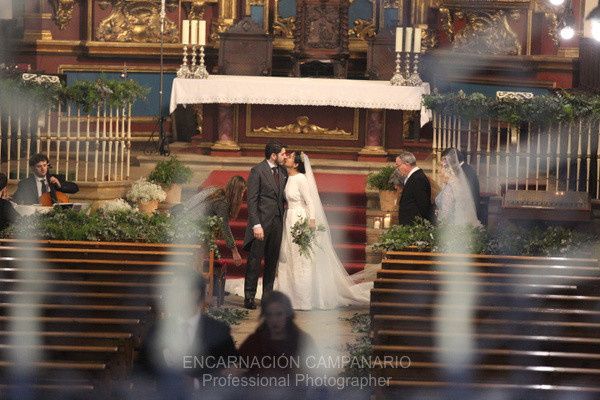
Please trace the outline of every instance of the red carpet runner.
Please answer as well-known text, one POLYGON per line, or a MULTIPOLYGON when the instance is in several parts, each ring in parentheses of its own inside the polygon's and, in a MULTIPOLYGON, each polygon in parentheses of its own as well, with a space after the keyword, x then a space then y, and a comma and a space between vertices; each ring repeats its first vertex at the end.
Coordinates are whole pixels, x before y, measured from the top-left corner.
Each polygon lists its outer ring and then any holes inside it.
MULTIPOLYGON (((366 196, 365 191, 366 177, 362 175, 344 174, 331 174, 317 173, 315 175, 321 199, 330 225, 333 240, 337 253, 350 275, 363 269, 366 257, 365 253, 366 233, 366 196)), ((223 186, 232 175, 240 175, 247 179, 249 171, 213 171, 203 183, 202 187, 213 186, 223 186)), ((247 221, 247 209, 245 201, 241 210, 238 219, 231 222, 231 227, 239 249, 241 250, 247 221)), ((218 241, 222 257, 222 262, 228 263, 228 276, 244 276, 245 262, 240 268, 233 265, 230 252, 225 247, 223 241, 218 241)), ((241 257, 246 257, 243 251, 241 257)))

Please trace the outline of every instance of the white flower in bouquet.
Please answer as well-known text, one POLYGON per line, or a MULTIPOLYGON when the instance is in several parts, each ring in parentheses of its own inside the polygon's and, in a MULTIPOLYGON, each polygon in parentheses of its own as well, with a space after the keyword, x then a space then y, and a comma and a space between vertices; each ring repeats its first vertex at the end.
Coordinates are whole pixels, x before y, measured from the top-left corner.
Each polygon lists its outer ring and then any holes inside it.
POLYGON ((131 205, 122 198, 118 198, 104 203, 100 208, 103 211, 109 213, 125 211, 130 211, 133 209, 131 205))
POLYGON ((323 225, 319 225, 315 228, 311 228, 307 218, 302 218, 295 223, 291 228, 292 243, 293 243, 299 246, 299 252, 301 256, 308 258, 312 258, 312 254, 314 253, 313 244, 314 244, 317 232, 325 231, 325 227, 323 225))
POLYGON ((127 199, 132 202, 147 202, 155 200, 161 202, 165 200, 166 196, 165 192, 160 185, 147 181, 145 178, 142 178, 134 182, 126 196, 127 199))

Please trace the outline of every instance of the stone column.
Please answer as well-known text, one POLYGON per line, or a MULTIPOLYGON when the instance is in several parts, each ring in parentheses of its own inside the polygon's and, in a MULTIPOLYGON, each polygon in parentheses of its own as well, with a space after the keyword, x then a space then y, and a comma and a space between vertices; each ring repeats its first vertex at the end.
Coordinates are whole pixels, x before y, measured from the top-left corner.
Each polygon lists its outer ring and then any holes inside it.
POLYGON ((387 159, 387 153, 383 147, 382 140, 383 142, 383 126, 384 128, 383 119, 383 112, 379 109, 369 109, 367 112, 367 127, 365 135, 365 147, 362 148, 358 154, 358 161, 378 161, 385 162, 387 159))
POLYGON ((229 104, 218 104, 218 140, 211 148, 211 154, 215 155, 234 156, 239 156, 241 153, 240 148, 236 142, 235 139, 234 112, 233 105, 229 104))

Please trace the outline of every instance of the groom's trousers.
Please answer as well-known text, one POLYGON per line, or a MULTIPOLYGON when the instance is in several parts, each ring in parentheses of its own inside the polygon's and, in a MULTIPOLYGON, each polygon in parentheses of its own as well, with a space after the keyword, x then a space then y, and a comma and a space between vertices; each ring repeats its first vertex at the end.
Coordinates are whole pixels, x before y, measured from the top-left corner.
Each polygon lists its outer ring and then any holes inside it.
POLYGON ((276 216, 268 230, 265 230, 265 237, 263 241, 255 239, 252 242, 249 255, 247 261, 247 266, 245 276, 244 291, 246 300, 254 299, 256 294, 261 262, 264 257, 263 290, 263 297, 268 293, 272 291, 279 257, 282 237, 283 225, 281 216, 276 216))

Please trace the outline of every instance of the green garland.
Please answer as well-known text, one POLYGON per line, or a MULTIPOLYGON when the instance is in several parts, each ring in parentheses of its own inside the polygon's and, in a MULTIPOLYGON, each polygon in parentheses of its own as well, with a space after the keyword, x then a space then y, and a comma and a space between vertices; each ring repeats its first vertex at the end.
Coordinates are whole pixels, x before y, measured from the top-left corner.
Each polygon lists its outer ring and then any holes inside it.
POLYGON ((171 217, 165 214, 159 213, 149 215, 133 210, 105 211, 101 209, 87 213, 68 210, 55 209, 46 214, 35 214, 23 217, 0 233, 2 237, 25 238, 34 238, 44 240, 67 240, 84 241, 162 243, 175 243, 204 244, 210 250, 215 250, 215 257, 219 257, 216 238, 220 233, 222 221, 221 217, 212 216, 196 219, 171 217))
POLYGON ((600 95, 595 95, 583 92, 560 92, 556 95, 545 95, 535 96, 530 99, 498 99, 486 96, 480 93, 473 93, 468 95, 463 92, 441 94, 437 93, 423 96, 423 103, 425 107, 442 114, 455 115, 468 120, 483 118, 488 118, 514 124, 526 123, 530 122, 537 125, 546 125, 562 121, 572 121, 578 119, 600 119, 600 95))
POLYGON ((115 107, 122 107, 144 98, 148 95, 149 89, 142 86, 137 82, 131 79, 110 79, 100 78, 94 81, 77 81, 67 88, 64 84, 40 84, 29 81, 24 81, 17 76, 5 76, 0 78, 0 108, 4 114, 8 110, 14 114, 20 112, 33 110, 37 111, 55 107, 59 101, 72 103, 82 108, 85 112, 89 112, 104 102, 108 105, 115 107))
POLYGON ((550 226, 542 224, 526 229, 511 225, 501 225, 491 232, 482 227, 462 226, 447 226, 442 229, 420 218, 411 225, 397 225, 393 226, 381 236, 379 242, 374 245, 375 249, 386 251, 401 251, 410 247, 422 251, 447 252, 454 248, 459 243, 462 248, 465 244, 465 238, 472 238, 468 244, 468 251, 473 254, 513 255, 532 256, 554 256, 591 257, 600 239, 597 235, 573 230, 562 227, 550 226), (450 237, 450 244, 442 239, 442 233, 446 240, 450 237), (456 239, 456 243, 451 242, 456 239))

